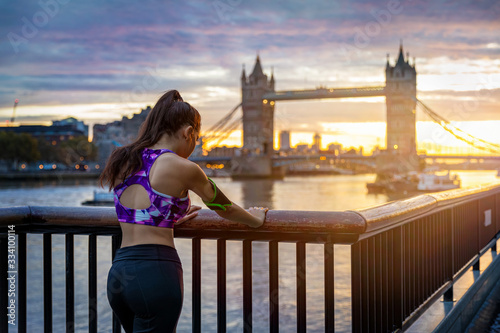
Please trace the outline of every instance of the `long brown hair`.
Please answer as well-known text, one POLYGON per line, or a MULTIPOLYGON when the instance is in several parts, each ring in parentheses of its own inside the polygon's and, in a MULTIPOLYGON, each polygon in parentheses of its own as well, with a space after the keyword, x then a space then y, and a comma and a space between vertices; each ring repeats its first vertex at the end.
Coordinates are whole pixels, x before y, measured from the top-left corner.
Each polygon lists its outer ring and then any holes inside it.
POLYGON ((159 141, 163 134, 173 135, 185 125, 192 125, 195 131, 199 131, 201 126, 201 117, 198 111, 188 103, 184 102, 180 94, 177 90, 170 90, 160 97, 153 109, 151 110, 140 128, 138 136, 134 142, 114 150, 111 154, 104 169, 99 178, 101 187, 108 184, 111 191, 117 179, 123 179, 137 171, 142 167, 142 161, 141 154, 143 149, 153 145, 159 141))

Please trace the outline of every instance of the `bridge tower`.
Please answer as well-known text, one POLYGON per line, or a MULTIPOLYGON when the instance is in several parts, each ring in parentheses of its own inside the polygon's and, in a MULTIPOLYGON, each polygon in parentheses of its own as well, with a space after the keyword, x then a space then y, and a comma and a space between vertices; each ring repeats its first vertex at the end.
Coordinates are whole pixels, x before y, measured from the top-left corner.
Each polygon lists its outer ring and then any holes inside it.
POLYGON ((403 47, 401 43, 398 57, 395 66, 390 66, 388 54, 386 68, 386 102, 387 112, 386 119, 387 123, 386 138, 387 149, 389 153, 406 156, 412 156, 416 154, 416 78, 415 62, 412 66, 409 61, 409 53, 405 58, 403 52, 403 47))
POLYGON ((251 74, 247 78, 244 68, 242 72, 241 80, 242 94, 243 126, 243 148, 252 155, 257 156, 265 156, 272 157, 274 148, 273 120, 274 118, 274 101, 270 101, 263 98, 264 94, 274 92, 274 76, 272 73, 270 80, 263 72, 261 65, 259 56, 257 56, 255 65, 251 74))
POLYGON ((232 178, 255 177, 282 177, 280 170, 272 167, 272 159, 274 152, 274 113, 275 101, 265 99, 263 95, 275 92, 275 85, 274 76, 272 73, 270 79, 263 72, 259 56, 257 56, 255 64, 252 73, 247 77, 243 67, 241 78, 243 121, 243 144, 242 155, 234 158, 233 157, 232 178))

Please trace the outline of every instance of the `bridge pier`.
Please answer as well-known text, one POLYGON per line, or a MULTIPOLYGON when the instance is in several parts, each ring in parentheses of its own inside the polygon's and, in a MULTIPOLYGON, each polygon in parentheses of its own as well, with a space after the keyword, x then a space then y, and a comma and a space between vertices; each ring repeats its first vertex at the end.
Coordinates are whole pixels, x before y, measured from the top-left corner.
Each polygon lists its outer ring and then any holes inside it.
POLYGON ((271 157, 264 155, 257 155, 253 156, 252 155, 248 156, 242 156, 234 157, 231 161, 231 176, 233 179, 254 178, 275 178, 282 179, 285 174, 285 167, 283 166, 273 167, 273 163, 271 157))
POLYGON ((376 156, 376 169, 378 174, 405 174, 411 171, 420 171, 424 169, 425 165, 425 160, 415 153, 417 152, 403 154, 391 152, 386 152, 376 156))

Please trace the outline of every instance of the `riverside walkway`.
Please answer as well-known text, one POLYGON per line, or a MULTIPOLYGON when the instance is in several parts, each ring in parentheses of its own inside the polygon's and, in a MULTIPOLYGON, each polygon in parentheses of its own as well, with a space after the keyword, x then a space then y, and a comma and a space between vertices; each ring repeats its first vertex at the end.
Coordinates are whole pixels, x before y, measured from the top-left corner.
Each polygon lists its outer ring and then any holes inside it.
MULTIPOLYGON (((323 244, 324 306, 324 332, 335 332, 334 244, 348 244, 351 249, 351 301, 346 305, 352 315, 350 328, 354 332, 391 332, 395 331, 424 332, 435 330, 441 332, 459 332, 491 323, 496 315, 495 302, 488 308, 489 300, 494 300, 500 287, 500 262, 496 252, 500 229, 500 183, 489 185, 423 195, 366 209, 336 212, 300 211, 269 211, 266 223, 262 228, 253 229, 222 219, 212 211, 202 210, 198 217, 177 227, 175 231, 176 238, 191 238, 192 266, 191 275, 192 332, 202 332, 201 311, 202 307, 201 288, 201 240, 212 239, 217 242, 217 332, 227 331, 226 245, 228 241, 241 241, 243 269, 242 279, 243 289, 242 308, 244 332, 252 332, 254 324, 252 294, 252 247, 254 242, 269 242, 269 247, 269 331, 279 333, 279 242, 295 243, 296 253, 296 306, 297 332, 307 332, 306 244, 323 244)), ((14 312, 17 332, 26 332, 28 318, 26 309, 27 291, 27 234, 43 234, 43 328, 38 331, 51 332, 53 327, 52 252, 52 236, 58 234, 65 236, 65 283, 71 286, 75 284, 74 235, 88 235, 88 332, 97 332, 97 236, 110 236, 113 256, 120 243, 120 231, 113 208, 57 207, 24 206, 0 209, 0 332, 10 332, 9 316, 14 312), (17 294, 14 300, 8 291, 13 283, 17 294), (15 259, 15 267, 9 261, 15 259)), ((74 332, 75 304, 75 287, 65 289, 66 307, 66 332, 74 332)), ((118 321, 114 318, 108 331, 120 332, 118 321)))

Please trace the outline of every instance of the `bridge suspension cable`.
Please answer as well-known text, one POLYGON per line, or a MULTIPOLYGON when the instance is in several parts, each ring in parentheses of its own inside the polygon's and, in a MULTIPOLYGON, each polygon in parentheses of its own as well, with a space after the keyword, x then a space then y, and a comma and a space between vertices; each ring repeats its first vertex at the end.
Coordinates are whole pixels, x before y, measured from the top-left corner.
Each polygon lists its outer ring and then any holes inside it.
POLYGON ((437 123, 456 138, 467 143, 473 147, 482 150, 492 152, 490 153, 500 154, 500 144, 493 143, 476 137, 462 130, 454 125, 443 117, 439 115, 421 101, 417 99, 415 99, 417 103, 421 108, 433 121, 437 123))
POLYGON ((229 136, 239 125, 243 117, 240 117, 230 122, 236 112, 241 105, 241 103, 236 106, 225 116, 216 123, 203 134, 203 141, 204 145, 212 141, 217 140, 217 143, 214 145, 217 145, 229 136))
POLYGON ((240 103, 232 109, 229 113, 207 130, 207 132, 213 132, 217 131, 218 128, 222 126, 229 121, 237 110, 242 104, 243 103, 240 103))
POLYGON ((235 119, 228 127, 225 131, 219 138, 219 139, 215 144, 215 146, 217 146, 224 140, 230 136, 232 132, 238 128, 242 121, 243 117, 241 117, 236 119, 235 119))

